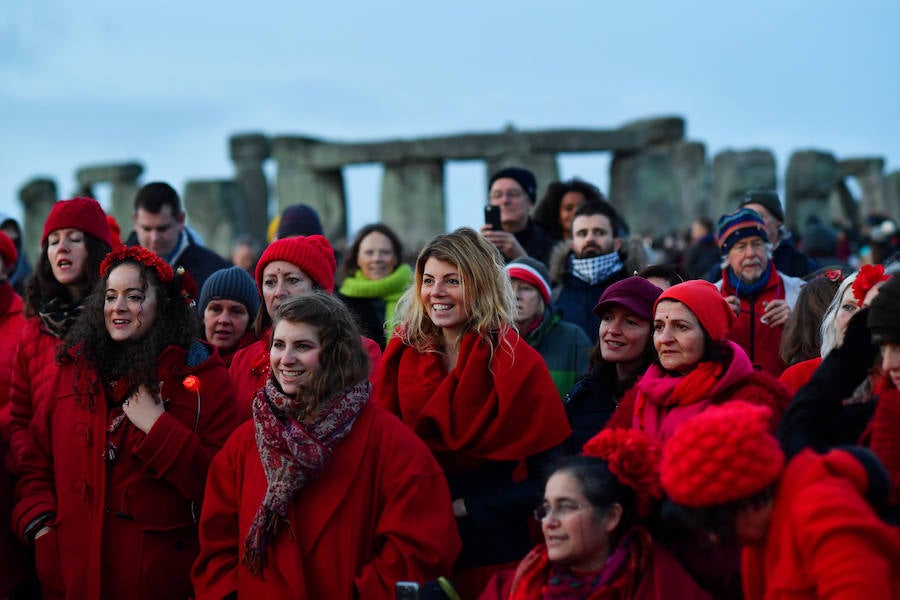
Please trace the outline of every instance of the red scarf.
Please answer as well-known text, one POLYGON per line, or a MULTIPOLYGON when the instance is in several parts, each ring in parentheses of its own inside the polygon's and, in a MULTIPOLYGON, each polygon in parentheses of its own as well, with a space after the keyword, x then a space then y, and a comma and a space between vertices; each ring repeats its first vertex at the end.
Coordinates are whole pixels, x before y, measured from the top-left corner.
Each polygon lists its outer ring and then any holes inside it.
POLYGON ((376 394, 380 404, 408 424, 428 445, 447 473, 465 472, 477 467, 485 460, 518 461, 548 449, 564 441, 571 433, 562 403, 542 358, 512 330, 492 352, 488 343, 474 333, 467 333, 462 338, 456 367, 447 374, 441 354, 434 352, 421 353, 403 343, 398 335, 391 339, 383 356, 376 394))
POLYGON ((298 491, 321 475, 333 454, 334 447, 348 435, 357 417, 369 398, 370 386, 368 381, 360 382, 336 394, 323 405, 312 424, 302 424, 291 415, 295 400, 281 392, 270 374, 265 386, 257 392, 252 404, 256 443, 268 486, 264 497, 245 538, 242 562, 247 564, 251 573, 259 575, 266 564, 268 546, 282 523, 290 524, 286 519, 290 503, 298 491))

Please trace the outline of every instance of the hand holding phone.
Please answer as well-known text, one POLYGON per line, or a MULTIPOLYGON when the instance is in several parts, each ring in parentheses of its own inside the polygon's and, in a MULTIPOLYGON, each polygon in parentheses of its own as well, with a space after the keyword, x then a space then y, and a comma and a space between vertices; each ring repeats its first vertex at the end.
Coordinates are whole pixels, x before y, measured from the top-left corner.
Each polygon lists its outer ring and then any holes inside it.
POLYGON ((492 230, 498 231, 502 229, 502 225, 499 206, 491 205, 486 205, 484 209, 485 224, 490 226, 492 230))

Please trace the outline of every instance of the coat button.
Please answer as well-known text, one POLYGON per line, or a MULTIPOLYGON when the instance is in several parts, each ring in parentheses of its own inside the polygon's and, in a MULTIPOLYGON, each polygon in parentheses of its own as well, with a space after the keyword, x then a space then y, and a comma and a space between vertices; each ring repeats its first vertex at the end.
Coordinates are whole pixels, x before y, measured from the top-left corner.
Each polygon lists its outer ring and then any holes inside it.
POLYGON ((80 422, 73 425, 73 430, 76 438, 81 440, 82 443, 86 446, 91 446, 92 440, 92 434, 90 429, 87 423, 80 422))

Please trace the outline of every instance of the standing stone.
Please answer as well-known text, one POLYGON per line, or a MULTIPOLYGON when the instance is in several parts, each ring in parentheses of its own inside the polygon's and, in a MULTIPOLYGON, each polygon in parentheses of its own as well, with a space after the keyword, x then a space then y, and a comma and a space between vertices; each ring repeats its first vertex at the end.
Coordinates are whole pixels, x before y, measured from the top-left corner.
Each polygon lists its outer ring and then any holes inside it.
POLYGON ((200 235, 205 246, 224 257, 230 256, 231 245, 237 235, 244 233, 242 226, 247 220, 247 207, 242 193, 237 183, 230 180, 195 180, 187 182, 184 193, 183 202, 190 227, 200 235))
POLYGON ((132 227, 132 218, 134 203, 134 199, 138 189, 137 181, 144 169, 139 162, 91 166, 80 168, 76 174, 79 187, 83 190, 88 191, 97 183, 111 183, 111 207, 108 211, 116 220, 119 224, 122 232, 122 240, 126 238, 132 227))
POLYGON ((26 254, 34 263, 41 252, 41 239, 44 223, 49 214, 53 204, 57 201, 57 187, 55 181, 45 178, 34 178, 20 188, 19 196, 23 209, 24 218, 22 224, 24 238, 22 247, 26 249, 26 254))
POLYGON ((269 220, 268 209, 268 185, 263 166, 264 162, 270 155, 270 145, 267 137, 261 134, 252 133, 234 135, 229 139, 230 156, 235 165, 235 180, 243 196, 246 209, 246 220, 241 223, 242 232, 250 235, 260 241, 265 240, 269 220))
POLYGON ((347 214, 343 176, 341 168, 315 169, 313 162, 313 150, 319 142, 311 138, 291 137, 277 137, 272 140, 272 153, 277 163, 277 187, 279 215, 286 206, 301 203, 311 206, 318 212, 326 238, 337 247, 344 243, 347 233, 347 214))
POLYGON ((885 159, 874 157, 872 158, 861 158, 842 160, 839 165, 841 176, 851 176, 857 178, 861 191, 860 206, 863 216, 875 214, 888 215, 888 210, 885 195, 883 172, 885 159))
POLYGON ((892 217, 895 221, 900 221, 900 170, 891 173, 885 177, 885 202, 887 210, 887 214, 892 217))
POLYGON ((833 154, 824 151, 809 150, 795 152, 790 157, 785 178, 785 203, 786 224, 798 230, 802 230, 809 216, 814 214, 820 216, 828 214, 830 193, 839 179, 838 164, 833 154))
POLYGON ((776 189, 776 171, 775 158, 771 151, 762 149, 751 149, 742 151, 728 150, 718 153, 713 160, 711 179, 711 196, 710 211, 706 215, 714 220, 723 214, 736 210, 746 191, 756 188, 776 189))
POLYGON ((696 217, 708 215, 710 208, 709 173, 706 162, 706 149, 704 143, 692 142, 684 142, 675 145, 672 158, 674 171, 679 192, 679 210, 680 220, 679 229, 687 228, 696 217))
POLYGON ((840 178, 836 183, 829 196, 827 213, 829 220, 838 222, 852 228, 859 229, 861 225, 859 207, 844 179, 840 178))
POLYGON ((416 252, 435 236, 445 232, 445 213, 444 166, 442 161, 424 161, 385 165, 382 182, 381 199, 381 220, 395 230, 402 238, 405 246, 411 251, 416 252))

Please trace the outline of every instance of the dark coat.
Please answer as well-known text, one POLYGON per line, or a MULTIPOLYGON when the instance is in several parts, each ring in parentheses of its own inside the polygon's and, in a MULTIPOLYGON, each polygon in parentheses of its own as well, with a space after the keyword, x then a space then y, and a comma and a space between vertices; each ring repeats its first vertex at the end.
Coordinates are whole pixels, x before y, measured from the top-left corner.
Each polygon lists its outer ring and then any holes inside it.
MULTIPOLYGON (((196 242, 190 232, 185 229, 183 233, 186 237, 187 243, 185 247, 177 256, 171 266, 174 268, 183 267, 197 283, 198 291, 209 276, 218 270, 231 267, 231 263, 212 251, 196 242)), ((137 235, 133 230, 125 242, 128 246, 138 245, 137 235)))

